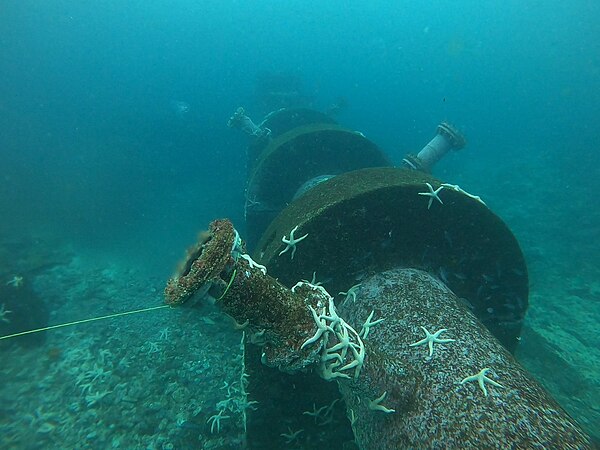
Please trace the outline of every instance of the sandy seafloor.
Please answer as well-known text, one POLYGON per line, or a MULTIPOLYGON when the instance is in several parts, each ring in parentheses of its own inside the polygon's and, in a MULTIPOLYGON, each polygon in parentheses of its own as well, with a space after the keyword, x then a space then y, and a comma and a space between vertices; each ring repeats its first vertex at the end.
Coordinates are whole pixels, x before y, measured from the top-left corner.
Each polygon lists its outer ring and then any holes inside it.
MULTIPOLYGON (((199 309, 165 309, 47 332, 45 345, 37 348, 14 346, 0 348, 0 449, 119 448, 239 448, 243 431, 242 411, 250 406, 241 389, 240 331, 233 331, 230 321, 208 305, 199 309), (224 411, 219 430, 206 421, 220 409, 224 411)), ((437 174, 447 182, 457 182, 468 191, 481 195, 488 205, 508 223, 520 242, 527 259, 531 282, 530 307, 517 357, 587 431, 600 438, 600 358, 598 326, 600 322, 600 259, 599 238, 600 211, 593 187, 585 184, 574 171, 547 171, 544 159, 530 159, 486 169, 490 176, 482 177, 476 173, 437 174)), ((61 262, 38 272, 26 279, 51 310, 51 324, 161 304, 165 280, 149 278, 143 266, 132 267, 126 261, 97 259, 66 244, 55 248, 61 262)), ((32 238, 28 246, 41 245, 32 238)), ((8 280, 13 274, 2 273, 8 280)), ((296 441, 289 448, 302 445, 296 441)))

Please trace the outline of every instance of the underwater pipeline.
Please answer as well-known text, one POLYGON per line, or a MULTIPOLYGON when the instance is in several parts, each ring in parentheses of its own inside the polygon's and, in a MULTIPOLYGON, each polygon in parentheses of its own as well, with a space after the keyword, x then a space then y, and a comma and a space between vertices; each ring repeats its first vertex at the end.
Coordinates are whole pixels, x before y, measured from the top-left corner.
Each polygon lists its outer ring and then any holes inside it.
POLYGON ((512 355, 518 344, 528 302, 528 274, 521 248, 507 226, 478 197, 453 184, 440 182, 428 172, 447 151, 460 149, 467 142, 453 126, 440 124, 435 138, 416 155, 407 155, 402 167, 393 167, 386 156, 361 133, 344 129, 327 116, 311 110, 287 109, 276 111, 255 125, 240 107, 228 123, 250 134, 248 183, 246 193, 244 241, 229 219, 215 220, 190 249, 179 271, 169 280, 164 294, 168 305, 193 307, 210 299, 246 332, 245 366, 249 379, 248 396, 260 406, 248 413, 247 442, 248 448, 281 448, 302 429, 303 444, 309 448, 327 444, 328 448, 394 449, 433 448, 594 448, 591 440, 512 355), (314 404, 342 408, 346 420, 329 420, 314 404), (314 412, 305 411, 313 403, 314 412))

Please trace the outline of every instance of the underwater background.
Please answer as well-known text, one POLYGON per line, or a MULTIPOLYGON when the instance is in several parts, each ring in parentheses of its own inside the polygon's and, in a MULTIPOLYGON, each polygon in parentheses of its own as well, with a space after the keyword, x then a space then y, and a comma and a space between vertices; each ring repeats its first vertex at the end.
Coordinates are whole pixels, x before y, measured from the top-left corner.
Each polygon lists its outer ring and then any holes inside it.
MULTIPOLYGON (((411 2, 385 1, 142 1, 4 0, 0 10, 0 336, 25 329, 28 323, 55 324, 163 304, 163 286, 197 233, 215 218, 229 217, 243 235, 248 136, 226 127, 227 120, 239 105, 258 121, 271 110, 268 95, 274 85, 298 104, 323 111, 336 111, 339 124, 362 132, 399 164, 406 152, 416 152, 431 139, 440 120, 452 121, 469 139, 465 149, 452 153, 435 168, 434 176, 478 194, 511 228, 525 253, 530 274, 530 305, 517 357, 588 432, 600 439, 600 223, 598 131, 600 120, 600 5, 599 1, 461 1, 411 2)), ((236 416, 246 406, 239 395, 241 335, 214 309, 204 311, 179 309, 153 311, 0 341, 0 448, 237 448, 242 430, 236 416), (217 431, 206 421, 222 406, 232 413, 217 431)))

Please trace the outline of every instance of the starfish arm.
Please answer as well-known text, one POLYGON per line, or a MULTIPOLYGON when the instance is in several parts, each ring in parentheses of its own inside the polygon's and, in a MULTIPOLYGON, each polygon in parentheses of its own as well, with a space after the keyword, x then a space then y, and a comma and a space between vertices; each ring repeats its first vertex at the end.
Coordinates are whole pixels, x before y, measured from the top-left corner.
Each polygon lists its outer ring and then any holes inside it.
POLYGON ((418 194, 421 195, 432 196, 434 193, 435 192, 432 185, 429 183, 427 182, 425 183, 427 187, 429 192, 421 193, 418 194))
POLYGON ((485 386, 485 382, 483 378, 484 377, 480 377, 479 379, 478 377, 478 382, 479 386, 483 392, 486 397, 488 396, 488 392, 485 386))
POLYGON ((494 386, 499 387, 505 388, 504 387, 504 386, 491 379, 487 377, 482 377, 485 378, 485 382, 486 381, 494 386))
POLYGON ((451 189, 452 189, 459 192, 460 188, 458 185, 455 185, 447 183, 443 183, 440 185, 451 189))
POLYGON ((338 364, 342 363, 342 359, 341 355, 335 352, 331 352, 331 349, 328 349, 326 354, 320 358, 322 362, 326 362, 330 360, 335 359, 338 364))
POLYGON ((374 400, 370 401, 368 406, 370 410, 381 411, 385 413, 394 413, 395 411, 394 409, 390 409, 380 404, 385 398, 387 394, 387 390, 379 397, 374 400))
POLYGON ((436 343, 444 343, 453 342, 456 340, 449 338, 439 338, 439 335, 448 330, 446 329, 440 329, 431 336, 432 340, 436 343))
POLYGON ((296 239, 295 240, 296 243, 301 241, 305 239, 308 235, 308 233, 296 239))
POLYGON ((348 370, 352 368, 357 367, 360 363, 356 358, 349 363, 339 369, 340 373, 342 371, 348 370))
POLYGON ((428 339, 426 338, 423 339, 417 342, 408 345, 412 347, 414 346, 417 346, 422 345, 428 342, 428 339))
POLYGON ((467 382, 477 381, 480 388, 486 397, 488 393, 485 383, 488 382, 492 385, 498 387, 505 387, 484 375, 491 369, 489 368, 485 368, 476 374, 465 378, 460 382, 461 385, 467 382))
POLYGON ((341 349, 347 349, 347 348, 350 344, 349 338, 346 334, 346 336, 344 336, 340 339, 338 335, 338 339, 341 341, 332 347, 328 349, 328 351, 335 352, 341 349))
POLYGON ((351 345, 350 348, 356 361, 359 361, 355 369, 354 380, 358 379, 364 363, 365 353, 365 349, 364 344, 359 336, 357 335, 358 342, 358 346, 355 345, 351 345))
POLYGON ((265 266, 257 263, 252 259, 250 255, 246 254, 241 254, 240 256, 241 258, 246 260, 250 266, 251 268, 255 268, 259 269, 265 276, 267 274, 267 270, 265 266))
POLYGON ((328 368, 328 370, 324 371, 323 375, 326 380, 331 380, 337 378, 341 378, 350 379, 352 378, 348 375, 343 373, 341 373, 338 371, 333 371, 332 367, 328 368))
POLYGON ((320 339, 325 332, 332 331, 331 327, 321 320, 321 316, 317 315, 316 311, 313 307, 309 305, 309 308, 312 314, 314 320, 317 326, 317 330, 315 333, 315 335, 307 340, 302 344, 301 349, 303 349, 307 346, 315 342, 320 339))
POLYGON ((460 383, 461 385, 466 383, 469 382, 474 381, 478 379, 477 375, 472 375, 474 376, 470 376, 466 377, 460 381, 460 383))
POLYGON ((349 344, 347 341, 344 341, 340 342, 329 349, 327 349, 331 352, 337 352, 338 350, 347 348, 349 344))
POLYGON ((307 346, 315 342, 320 339, 321 336, 323 335, 324 331, 323 329, 319 328, 313 337, 307 340, 302 344, 301 349, 303 349, 307 346))

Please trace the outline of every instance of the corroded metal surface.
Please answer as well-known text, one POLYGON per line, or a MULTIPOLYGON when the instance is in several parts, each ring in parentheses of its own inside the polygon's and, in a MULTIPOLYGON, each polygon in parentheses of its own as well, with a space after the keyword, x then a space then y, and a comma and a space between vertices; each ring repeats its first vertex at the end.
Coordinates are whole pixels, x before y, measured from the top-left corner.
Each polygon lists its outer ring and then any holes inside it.
POLYGON ((374 311, 374 318, 385 318, 383 322, 371 328, 366 340, 367 356, 359 381, 339 381, 349 416, 353 417, 353 428, 359 448, 372 449, 442 448, 592 448, 590 440, 580 428, 534 379, 514 359, 451 291, 444 285, 423 271, 404 269, 378 274, 361 285, 355 299, 347 299, 339 309, 352 324, 364 323, 370 311, 374 311), (438 337, 454 339, 450 342, 433 344, 433 351, 430 357, 428 345, 416 345, 425 335, 421 326, 433 333, 441 329, 447 329, 438 337), (487 377, 500 386, 484 380, 487 396, 476 381, 464 380, 488 367, 487 377), (372 403, 385 392, 385 397, 379 404, 392 412, 385 412, 372 403))
POLYGON ((282 206, 289 202, 298 188, 306 181, 316 176, 326 174, 337 174, 360 168, 389 165, 389 160, 375 145, 361 134, 344 128, 335 124, 325 124, 317 123, 295 128, 273 139, 259 156, 252 169, 248 185, 248 196, 272 206, 282 206))
POLYGON ((240 267, 228 292, 218 304, 224 312, 234 318, 238 324, 243 324, 250 337, 250 341, 262 347, 262 364, 290 372, 306 369, 320 361, 319 356, 320 346, 302 349, 302 345, 314 332, 314 324, 308 306, 316 307, 326 300, 322 292, 305 287, 300 287, 293 292, 259 270, 254 270, 240 259, 240 267))
POLYGON ((360 133, 346 129, 334 123, 311 123, 295 127, 275 137, 262 147, 259 155, 251 161, 249 178, 246 194, 246 219, 249 247, 253 247, 269 224, 284 207, 292 201, 298 189, 311 179, 324 175, 334 175, 366 167, 387 166, 391 164, 386 155, 373 143, 360 133))

